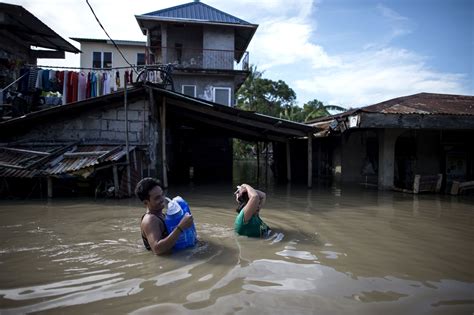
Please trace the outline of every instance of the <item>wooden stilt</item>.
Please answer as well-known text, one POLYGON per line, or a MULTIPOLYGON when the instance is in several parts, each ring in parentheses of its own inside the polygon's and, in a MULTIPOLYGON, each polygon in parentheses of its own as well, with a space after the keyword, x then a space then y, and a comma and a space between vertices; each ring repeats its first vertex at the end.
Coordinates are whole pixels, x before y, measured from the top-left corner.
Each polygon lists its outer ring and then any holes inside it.
POLYGON ((52 198, 53 196, 53 184, 52 177, 47 177, 47 194, 48 198, 52 198))
POLYGON ((291 182, 291 159, 290 148, 290 144, 289 140, 287 140, 286 145, 286 153, 287 171, 287 181, 290 182, 291 182))
MULTIPOLYGON (((119 192, 120 188, 119 181, 118 173, 118 169, 117 165, 114 165, 113 167, 113 171, 114 189, 114 194, 116 198, 119 198, 119 192)), ((105 187, 106 189, 108 188, 106 187, 105 187)))

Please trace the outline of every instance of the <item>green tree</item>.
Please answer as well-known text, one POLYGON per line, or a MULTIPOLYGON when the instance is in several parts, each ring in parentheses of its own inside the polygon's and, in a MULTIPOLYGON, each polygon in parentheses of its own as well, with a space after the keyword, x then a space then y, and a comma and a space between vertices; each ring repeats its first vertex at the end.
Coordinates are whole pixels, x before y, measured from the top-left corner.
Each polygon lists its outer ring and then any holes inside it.
POLYGON ((237 108, 253 111, 272 116, 279 117, 281 112, 286 108, 293 107, 296 99, 296 93, 282 80, 275 81, 268 79, 262 78, 263 73, 257 70, 256 66, 252 66, 250 74, 236 94, 237 104, 237 108))
POLYGON ((325 105, 320 101, 316 99, 313 100, 308 102, 303 105, 302 113, 303 119, 302 121, 306 122, 317 118, 331 115, 332 114, 328 111, 345 111, 346 109, 340 106, 334 105, 325 105))

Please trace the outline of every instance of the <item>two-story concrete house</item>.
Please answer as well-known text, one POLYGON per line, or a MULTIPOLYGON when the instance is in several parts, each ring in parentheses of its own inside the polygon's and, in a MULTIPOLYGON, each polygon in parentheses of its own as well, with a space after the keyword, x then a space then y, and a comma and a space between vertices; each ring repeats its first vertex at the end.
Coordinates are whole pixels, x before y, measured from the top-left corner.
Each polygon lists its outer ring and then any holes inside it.
POLYGON ((136 16, 137 21, 143 33, 147 38, 146 60, 147 64, 170 64, 174 66, 173 77, 175 91, 194 97, 221 104, 232 106, 235 101, 234 95, 249 73, 249 55, 246 50, 258 26, 250 23, 198 1, 136 16))

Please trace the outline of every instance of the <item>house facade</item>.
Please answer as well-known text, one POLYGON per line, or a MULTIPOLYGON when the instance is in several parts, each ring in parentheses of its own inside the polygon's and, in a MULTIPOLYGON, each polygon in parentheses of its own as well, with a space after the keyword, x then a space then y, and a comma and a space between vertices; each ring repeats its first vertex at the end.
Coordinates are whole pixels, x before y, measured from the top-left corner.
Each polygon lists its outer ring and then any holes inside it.
POLYGON ((235 93, 243 82, 249 73, 249 55, 246 50, 258 26, 221 11, 198 1, 135 16, 143 34, 147 36, 146 59, 146 64, 173 64, 174 91, 193 97, 229 106, 233 106, 235 102, 235 93))
POLYGON ((146 41, 114 40, 127 61, 126 62, 111 40, 107 39, 95 39, 71 37, 72 40, 79 42, 82 53, 80 55, 80 68, 92 68, 103 69, 120 68, 113 71, 115 72, 119 71, 119 77, 123 80, 126 71, 129 72, 132 70, 130 66, 127 62, 134 66, 145 66, 145 53, 146 41))

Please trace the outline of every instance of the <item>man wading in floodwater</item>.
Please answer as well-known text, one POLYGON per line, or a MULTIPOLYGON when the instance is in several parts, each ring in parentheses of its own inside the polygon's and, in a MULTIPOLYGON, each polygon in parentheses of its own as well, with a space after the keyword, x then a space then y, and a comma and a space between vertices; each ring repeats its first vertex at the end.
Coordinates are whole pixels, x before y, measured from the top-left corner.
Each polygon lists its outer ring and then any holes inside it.
POLYGON ((186 229, 192 226, 193 221, 193 217, 187 213, 186 213, 177 226, 173 231, 167 231, 164 220, 165 218, 163 212, 165 197, 159 180, 152 178, 143 178, 137 185, 135 191, 136 196, 143 202, 147 211, 142 217, 140 226, 143 242, 147 250, 151 250, 157 255, 168 254, 177 241, 181 233, 186 229))
POLYGON ((236 210, 238 214, 235 220, 234 228, 237 234, 253 237, 266 237, 270 229, 268 227, 259 216, 260 209, 264 204, 266 199, 266 195, 263 191, 256 190, 247 184, 240 185, 235 193, 236 197, 236 200, 239 204, 236 210))

